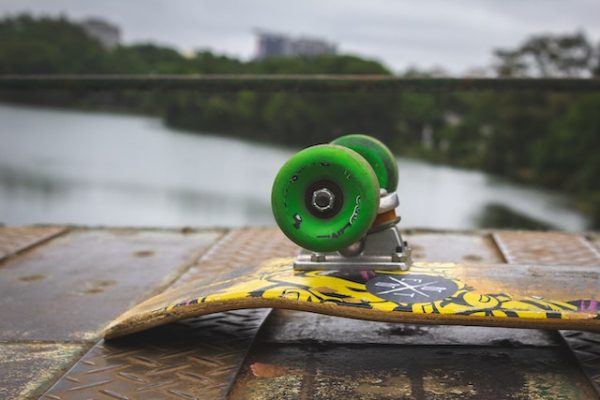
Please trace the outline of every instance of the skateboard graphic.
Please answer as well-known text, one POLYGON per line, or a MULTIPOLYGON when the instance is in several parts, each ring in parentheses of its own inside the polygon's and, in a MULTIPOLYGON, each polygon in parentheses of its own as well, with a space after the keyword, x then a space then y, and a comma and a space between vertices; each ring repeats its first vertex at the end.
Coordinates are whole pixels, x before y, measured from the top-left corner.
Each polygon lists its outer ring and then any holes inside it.
POLYGON ((240 267, 234 275, 215 280, 197 280, 166 291, 129 310, 110 324, 103 333, 106 338, 112 338, 182 319, 214 313, 247 308, 285 308, 359 319, 410 323, 475 325, 600 331, 600 310, 598 304, 600 275, 591 267, 503 264, 470 264, 411 262, 409 247, 400 234, 396 212, 398 171, 394 155, 380 142, 366 135, 346 135, 329 144, 310 147, 296 154, 281 168, 273 183, 272 206, 275 219, 284 235, 303 248, 297 257, 266 260, 258 265, 240 267))

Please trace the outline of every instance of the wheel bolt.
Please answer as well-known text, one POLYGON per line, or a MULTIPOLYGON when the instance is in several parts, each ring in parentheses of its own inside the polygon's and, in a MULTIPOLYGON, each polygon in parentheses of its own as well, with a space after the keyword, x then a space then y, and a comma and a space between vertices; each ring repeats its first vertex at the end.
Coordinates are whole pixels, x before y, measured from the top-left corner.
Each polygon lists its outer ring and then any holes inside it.
POLYGON ((322 188, 313 192, 312 201, 312 206, 319 211, 322 212, 328 211, 334 207, 335 200, 335 196, 330 190, 326 188, 322 188))

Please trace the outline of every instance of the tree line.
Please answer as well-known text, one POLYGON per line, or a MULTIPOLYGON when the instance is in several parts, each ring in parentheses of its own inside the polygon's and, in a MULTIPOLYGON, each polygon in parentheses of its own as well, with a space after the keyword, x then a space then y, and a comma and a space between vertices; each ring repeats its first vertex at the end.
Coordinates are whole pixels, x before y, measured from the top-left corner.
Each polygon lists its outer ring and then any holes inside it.
MULTIPOLYGON (((337 136, 351 132, 365 132, 380 138, 399 155, 424 158, 430 161, 478 169, 522 182, 544 186, 570 194, 580 209, 589 215, 593 227, 600 227, 600 94, 519 91, 454 93, 276 93, 250 92, 201 94, 183 90, 165 92, 81 92, 77 91, 7 92, 0 93, 1 98, 8 101, 50 104, 58 106, 107 109, 161 116, 168 125, 189 131, 222 133, 246 139, 297 147, 330 141, 337 136)), ((185 55, 174 49, 149 43, 120 46, 107 50, 68 19, 22 15, 0 19, 0 74, 72 73, 181 74, 392 74, 382 63, 350 55, 283 58, 247 61, 203 51, 185 55)), ((498 49, 495 53, 494 75, 504 77, 600 77, 600 44, 591 42, 581 31, 569 34, 533 36, 512 49, 498 49)), ((428 76, 427 72, 411 70, 405 76, 428 76)))

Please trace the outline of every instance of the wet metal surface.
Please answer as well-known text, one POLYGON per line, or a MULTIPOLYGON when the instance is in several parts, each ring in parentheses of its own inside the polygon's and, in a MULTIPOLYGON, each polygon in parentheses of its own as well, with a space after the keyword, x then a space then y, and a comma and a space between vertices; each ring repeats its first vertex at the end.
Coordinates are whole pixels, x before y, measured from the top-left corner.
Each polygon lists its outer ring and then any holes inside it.
POLYGON ((405 237, 412 249, 412 255, 415 261, 442 262, 471 263, 502 263, 503 259, 496 246, 492 238, 488 235, 449 233, 413 233, 409 232, 405 237))
MULTIPOLYGON (((595 399, 596 395, 574 360, 564 348, 558 334, 552 331, 476 327, 444 326, 421 326, 360 321, 286 310, 273 310, 237 381, 232 395, 233 399, 334 399, 472 399, 595 399)), ((425 233, 411 232, 407 237, 411 246, 416 247, 417 258, 429 261, 480 262, 504 262, 502 256, 490 236, 458 233, 425 233)))
POLYGON ((580 266, 591 265, 600 265, 600 252, 582 236, 563 232, 538 232, 509 231, 494 233, 494 238, 507 262, 513 264, 526 264, 563 265, 576 265, 580 266))
POLYGON ((600 334, 591 332, 565 331, 560 331, 563 337, 576 357, 579 361, 582 368, 594 386, 597 392, 600 394, 600 334))
MULTIPOLYGON (((504 232, 493 235, 508 263, 520 263, 524 262, 539 263, 550 265, 596 265, 600 268, 600 253, 594 243, 589 241, 585 236, 566 233, 552 232, 504 232)), ((577 360, 581 368, 587 376, 596 393, 600 398, 600 334, 588 332, 568 331, 559 331, 565 342, 577 360)), ((595 301, 588 306, 598 306, 595 301)))
MULTIPOLYGON (((161 327, 117 340, 100 342, 64 376, 54 386, 44 397, 48 399, 97 398, 111 397, 124 398, 220 399, 225 398, 250 347, 254 338, 271 310, 265 309, 235 311, 215 314, 161 327)), ((232 230, 219 239, 189 270, 178 279, 174 286, 196 279, 211 279, 221 276, 235 274, 238 266, 261 261, 267 258, 288 255, 295 250, 289 241, 273 229, 266 228, 232 230)))
POLYGON ((0 227, 0 260, 50 239, 63 233, 67 229, 60 227, 0 227))
POLYGON ((96 231, 75 231, 55 239, 49 244, 7 261, 0 271, 0 321, 0 340, 89 340, 97 338, 100 330, 110 321, 123 311, 171 282, 196 259, 222 233, 208 231, 197 233, 184 233, 173 231, 100 230, 96 231))
MULTIPOLYGON (((74 231, 5 261, 0 269, 0 317, 11 324, 0 324, 0 355, 0 398, 12 398, 16 392, 35 395, 50 387, 43 399, 162 399, 227 398, 240 399, 588 399, 598 398, 579 365, 555 331, 449 326, 422 326, 361 321, 276 309, 258 333, 270 311, 262 309, 221 313, 172 324, 112 341, 100 341, 78 361, 77 357, 93 342, 73 342, 82 338, 93 338, 102 325, 122 311, 167 286, 178 285, 193 279, 219 279, 234 275, 240 266, 256 263, 266 258, 294 255, 298 249, 274 228, 232 229, 210 247, 221 232, 129 230, 74 231), (25 340, 54 336, 64 343, 6 342, 25 335, 25 340)), ((411 231, 407 239, 416 248, 417 258, 431 261, 502 263, 502 255, 489 235, 411 231)), ((591 380, 600 357, 595 337, 573 332, 571 346, 591 380)))
POLYGON ((269 310, 258 309, 216 314, 165 326, 113 341, 102 341, 89 352, 41 398, 46 399, 89 399, 93 398, 140 399, 224 399, 230 387, 257 331, 269 310))
POLYGON ((56 376, 65 370, 85 352, 89 345, 73 343, 0 343, 0 399, 20 399, 37 398, 54 380, 56 376))
POLYGON ((272 343, 327 343, 350 344, 436 345, 465 345, 517 347, 529 346, 544 347, 557 347, 562 344, 556 332, 552 331, 506 328, 415 325, 356 320, 297 311, 279 309, 273 310, 263 329, 260 341, 272 343))
POLYGON ((207 251, 205 255, 184 274, 174 286, 197 279, 221 280, 228 276, 235 276, 240 266, 258 265, 266 259, 280 257, 288 257, 296 255, 299 249, 276 228, 244 228, 230 230, 226 235, 207 251))
POLYGON ((228 282, 234 279, 243 279, 246 275, 250 274, 267 260, 280 256, 292 253, 295 249, 286 250, 287 246, 282 235, 271 235, 272 229, 233 230, 220 241, 172 287, 142 302, 116 318, 108 325, 103 333, 104 338, 113 338, 183 319, 216 312, 257 307, 272 307, 269 302, 248 305, 244 302, 252 297, 242 295, 238 302, 227 307, 221 307, 202 313, 197 313, 193 311, 203 287, 213 287, 218 282, 228 282), (173 304, 182 302, 184 306, 180 309, 171 308, 173 304))
POLYGON ((234 387, 231 398, 236 400, 247 399, 497 399, 594 399, 595 395, 577 367, 564 355, 554 349, 524 348, 515 349, 484 347, 452 346, 354 346, 284 345, 262 344, 255 347, 248 358, 234 387))

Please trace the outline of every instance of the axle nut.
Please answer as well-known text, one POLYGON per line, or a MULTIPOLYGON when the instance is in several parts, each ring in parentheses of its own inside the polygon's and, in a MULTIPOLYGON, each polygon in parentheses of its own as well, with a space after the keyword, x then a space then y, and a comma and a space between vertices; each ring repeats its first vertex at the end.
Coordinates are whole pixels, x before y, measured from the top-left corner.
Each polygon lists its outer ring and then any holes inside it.
POLYGON ((317 211, 324 212, 333 209, 335 202, 335 196, 330 190, 326 188, 322 188, 313 192, 312 201, 312 205, 317 211))

